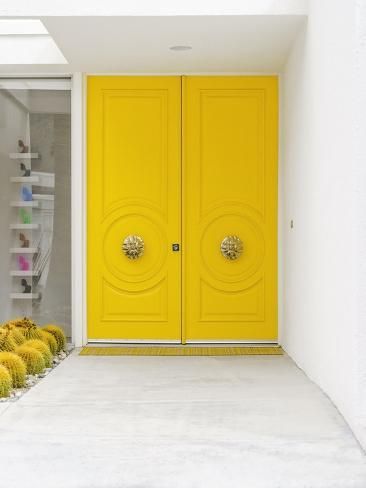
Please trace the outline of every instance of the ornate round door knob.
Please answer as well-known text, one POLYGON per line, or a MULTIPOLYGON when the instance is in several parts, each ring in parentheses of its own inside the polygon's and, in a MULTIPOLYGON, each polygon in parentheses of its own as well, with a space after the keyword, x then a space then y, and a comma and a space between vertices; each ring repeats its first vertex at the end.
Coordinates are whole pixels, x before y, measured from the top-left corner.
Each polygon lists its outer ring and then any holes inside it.
POLYGON ((238 236, 232 235, 234 236, 226 236, 221 243, 221 252, 223 256, 227 259, 232 260, 238 259, 241 254, 242 254, 243 250, 243 243, 238 236))
POLYGON ((134 260, 140 257, 144 254, 144 241, 140 236, 136 235, 128 235, 124 240, 122 246, 122 250, 126 257, 130 259, 134 260))

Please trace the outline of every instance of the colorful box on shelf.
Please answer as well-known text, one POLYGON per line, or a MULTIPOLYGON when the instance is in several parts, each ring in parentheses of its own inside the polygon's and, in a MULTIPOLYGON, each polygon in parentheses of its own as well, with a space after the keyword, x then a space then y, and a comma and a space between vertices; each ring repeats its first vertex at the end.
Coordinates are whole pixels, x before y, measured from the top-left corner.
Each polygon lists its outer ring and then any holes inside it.
POLYGON ((27 225, 31 224, 32 219, 32 215, 25 210, 24 208, 20 208, 19 213, 20 218, 23 224, 27 224, 27 225))
POLYGON ((18 258, 18 262, 19 270, 22 271, 29 271, 31 266, 30 267, 30 263, 27 258, 26 259, 23 255, 19 255, 18 258))
POLYGON ((32 193, 31 189, 30 189, 26 186, 22 186, 21 189, 21 197, 23 201, 32 201, 33 199, 32 193))

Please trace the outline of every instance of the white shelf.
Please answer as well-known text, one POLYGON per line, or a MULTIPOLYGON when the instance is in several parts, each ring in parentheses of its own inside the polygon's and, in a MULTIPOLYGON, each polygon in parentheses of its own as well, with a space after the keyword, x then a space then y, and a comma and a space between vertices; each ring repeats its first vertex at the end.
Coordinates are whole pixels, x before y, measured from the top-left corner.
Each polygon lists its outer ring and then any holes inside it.
POLYGON ((25 277, 38 276, 39 274, 39 272, 38 271, 30 270, 26 271, 18 270, 14 270, 10 271, 10 276, 17 277, 25 277))
POLYGON ((37 153, 9 153, 9 158, 12 159, 18 160, 21 159, 37 159, 39 158, 39 154, 37 153))
POLYGON ((32 171, 31 174, 33 177, 37 177, 39 178, 39 182, 36 186, 51 188, 55 188, 55 175, 54 173, 44 172, 32 171))
POLYGON ((15 223, 17 224, 10 224, 9 228, 12 230, 36 230, 40 228, 40 224, 36 223, 34 224, 30 223, 32 224, 15 223))
POLYGON ((13 299, 38 299, 40 295, 39 293, 10 293, 10 298, 13 299))
POLYGON ((33 201, 14 201, 10 202, 10 206, 13 207, 32 207, 34 208, 39 206, 39 202, 37 201, 31 200, 33 201))
POLYGON ((16 248, 10 248, 9 251, 10 253, 33 254, 37 254, 38 252, 38 248, 34 248, 30 247, 26 248, 18 247, 14 247, 16 248))
POLYGON ((10 182, 15 183, 20 183, 35 184, 40 182, 40 178, 37 176, 29 176, 27 177, 23 176, 19 176, 17 177, 12 177, 10 178, 10 182))
POLYGON ((54 201, 54 195, 48 194, 33 194, 33 200, 36 201, 41 200, 50 201, 54 201))

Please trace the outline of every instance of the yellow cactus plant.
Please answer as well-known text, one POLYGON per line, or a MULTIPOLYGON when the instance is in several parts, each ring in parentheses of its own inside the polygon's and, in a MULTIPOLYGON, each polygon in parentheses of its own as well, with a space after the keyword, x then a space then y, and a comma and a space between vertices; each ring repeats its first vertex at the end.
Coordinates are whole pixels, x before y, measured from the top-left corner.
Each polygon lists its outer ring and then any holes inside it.
POLYGON ((51 333, 46 331, 46 330, 41 329, 40 331, 42 336, 42 339, 49 348, 52 354, 54 355, 56 354, 58 350, 58 346, 57 342, 55 338, 51 333))
POLYGON ((22 359, 17 355, 12 352, 0 352, 0 365, 4 366, 8 371, 10 375, 12 380, 12 384, 14 388, 21 388, 25 386, 26 372, 26 367, 22 359))
POLYGON ((12 380, 9 372, 6 367, 0 365, 0 398, 9 397, 12 386, 12 380))
POLYGON ((31 347, 38 351, 42 354, 45 363, 45 367, 49 368, 50 367, 52 366, 52 362, 53 356, 48 346, 41 340, 35 339, 25 341, 24 346, 31 347))
POLYGON ((4 323, 3 327, 5 330, 9 330, 11 332, 11 336, 17 346, 18 346, 24 343, 26 339, 22 333, 13 323, 9 322, 5 324, 4 323))
POLYGON ((42 338, 40 330, 35 323, 30 319, 26 317, 18 319, 16 319, 10 322, 13 324, 20 330, 26 339, 37 339, 42 340, 42 338))
POLYGON ((16 346, 16 344, 12 336, 11 331, 2 327, 0 329, 0 351, 5 351, 9 352, 14 350, 16 346))
POLYGON ((45 367, 45 362, 42 353, 34 348, 23 344, 16 348, 15 353, 22 359, 26 366, 27 373, 33 375, 41 373, 45 367))
POLYGON ((42 330, 46 331, 52 334, 56 340, 57 342, 58 347, 57 351, 65 350, 66 348, 66 337, 61 327, 54 325, 50 324, 43 327, 42 330))

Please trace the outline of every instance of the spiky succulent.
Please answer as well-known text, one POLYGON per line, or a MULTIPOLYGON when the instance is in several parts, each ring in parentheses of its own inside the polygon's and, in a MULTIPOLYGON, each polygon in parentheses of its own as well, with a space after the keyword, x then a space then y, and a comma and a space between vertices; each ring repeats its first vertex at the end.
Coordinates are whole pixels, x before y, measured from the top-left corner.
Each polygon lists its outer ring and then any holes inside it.
POLYGON ((34 348, 27 345, 22 345, 16 348, 15 353, 22 359, 26 366, 27 373, 32 375, 41 373, 45 367, 45 362, 42 353, 34 348))
POLYGON ((55 338, 51 333, 46 331, 46 330, 41 329, 40 331, 42 336, 42 339, 49 348, 52 354, 54 355, 56 354, 58 350, 58 346, 57 342, 55 338))
POLYGON ((2 326, 0 329, 0 351, 6 351, 10 352, 14 350, 16 346, 16 344, 10 330, 6 329, 2 326))
POLYGON ((12 322, 9 322, 5 324, 4 323, 3 327, 5 330, 9 330, 11 334, 11 336, 17 346, 18 346, 24 343, 26 339, 22 333, 12 322))
POLYGON ((12 380, 9 372, 6 367, 0 365, 0 397, 2 398, 7 397, 11 394, 10 393, 12 386, 12 380))
POLYGON ((35 322, 30 319, 26 317, 22 318, 16 319, 10 322, 16 326, 22 333, 26 339, 37 339, 41 340, 42 338, 40 330, 35 323, 35 322))
POLYGON ((50 324, 43 327, 42 330, 46 331, 52 334, 56 340, 58 347, 57 351, 65 350, 66 348, 66 337, 63 330, 58 326, 50 324))
POLYGON ((21 388, 25 386, 26 371, 26 367, 23 361, 19 356, 12 352, 0 352, 0 365, 4 366, 8 371, 10 375, 12 380, 12 384, 14 388, 21 388))
POLYGON ((33 348, 41 353, 43 357, 45 363, 45 367, 49 368, 50 367, 52 366, 52 362, 53 356, 48 346, 41 340, 36 339, 32 339, 25 342, 24 345, 33 348))

